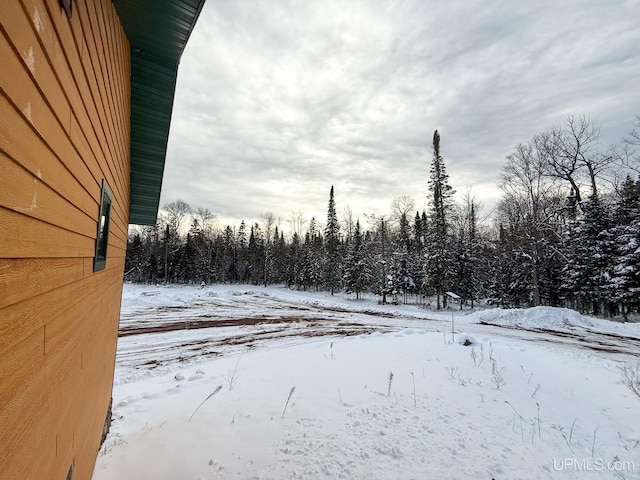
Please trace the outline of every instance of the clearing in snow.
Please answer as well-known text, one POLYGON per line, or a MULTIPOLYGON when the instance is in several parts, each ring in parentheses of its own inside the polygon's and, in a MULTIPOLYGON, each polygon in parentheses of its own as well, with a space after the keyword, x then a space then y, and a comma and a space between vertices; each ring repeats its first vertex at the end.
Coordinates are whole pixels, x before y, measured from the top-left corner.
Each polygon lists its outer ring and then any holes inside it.
POLYGON ((113 424, 95 466, 93 480, 138 479, 386 479, 640 479, 640 399, 621 383, 622 367, 635 365, 640 348, 640 325, 614 323, 586 317, 568 310, 543 307, 533 309, 432 312, 412 306, 377 305, 374 299, 355 300, 349 297, 247 286, 177 287, 125 285, 113 398, 113 424))

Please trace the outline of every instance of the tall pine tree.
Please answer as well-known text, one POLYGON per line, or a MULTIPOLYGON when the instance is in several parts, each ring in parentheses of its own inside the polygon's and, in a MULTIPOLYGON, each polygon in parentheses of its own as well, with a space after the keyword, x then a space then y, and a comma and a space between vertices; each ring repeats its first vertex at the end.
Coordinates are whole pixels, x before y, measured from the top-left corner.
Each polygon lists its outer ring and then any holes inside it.
POLYGON ((440 151, 440 135, 436 129, 433 136, 433 157, 430 171, 429 186, 430 214, 429 230, 426 241, 426 265, 425 280, 428 287, 437 295, 437 309, 441 308, 440 298, 443 298, 442 307, 446 307, 446 298, 444 294, 449 286, 451 273, 450 268, 451 257, 448 227, 449 217, 452 206, 452 197, 454 192, 448 182, 449 178, 440 151))
POLYGON ((331 186, 330 194, 327 217, 327 222, 325 230, 325 252, 326 256, 325 267, 325 282, 326 286, 330 291, 332 296, 339 285, 340 279, 340 268, 341 262, 339 256, 339 249, 340 245, 339 232, 340 228, 336 212, 334 196, 334 187, 331 186))

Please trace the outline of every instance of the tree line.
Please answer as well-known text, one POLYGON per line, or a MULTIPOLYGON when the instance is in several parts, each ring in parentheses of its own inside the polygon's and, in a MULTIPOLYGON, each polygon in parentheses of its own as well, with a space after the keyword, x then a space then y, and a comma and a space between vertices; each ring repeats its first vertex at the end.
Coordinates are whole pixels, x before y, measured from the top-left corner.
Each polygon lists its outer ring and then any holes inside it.
POLYGON ((286 236, 280 221, 272 212, 263 213, 257 223, 220 227, 213 212, 178 201, 165 205, 156 226, 133 229, 129 236, 125 277, 128 281, 151 283, 245 283, 259 285, 284 284, 291 288, 355 294, 372 293, 381 296, 381 302, 416 303, 431 301, 436 309, 447 307, 447 292, 454 292, 468 305, 480 301, 506 307, 563 306, 598 315, 621 316, 640 310, 640 115, 621 144, 602 150, 599 144, 599 129, 586 117, 568 116, 563 124, 554 126, 515 146, 500 174, 501 197, 494 212, 488 218, 480 218, 481 205, 470 192, 456 202, 440 147, 440 134, 435 130, 432 141, 432 158, 428 179, 428 208, 420 212, 408 196, 394 198, 389 215, 355 218, 347 207, 339 220, 333 186, 330 188, 326 222, 305 218, 301 212, 292 213, 286 236))

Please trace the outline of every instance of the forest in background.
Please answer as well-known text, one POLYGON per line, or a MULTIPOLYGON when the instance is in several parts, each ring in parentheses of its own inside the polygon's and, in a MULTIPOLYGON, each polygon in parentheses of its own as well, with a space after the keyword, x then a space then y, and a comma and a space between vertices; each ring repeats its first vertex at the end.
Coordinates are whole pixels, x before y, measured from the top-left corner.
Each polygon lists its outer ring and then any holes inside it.
POLYGON ((629 313, 640 313, 640 115, 621 143, 603 150, 599 143, 599 130, 587 117, 568 116, 562 125, 553 126, 524 143, 517 144, 507 158, 499 179, 501 197, 496 208, 488 218, 480 218, 481 204, 469 191, 456 202, 440 149, 440 134, 433 132, 431 167, 425 175, 427 210, 419 211, 411 197, 403 196, 393 199, 389 215, 356 218, 347 206, 338 217, 333 186, 330 190, 326 219, 306 218, 302 211, 290 214, 286 235, 281 220, 270 212, 263 213, 257 223, 220 226, 214 213, 205 208, 195 208, 180 200, 165 205, 156 226, 130 229, 124 280, 145 283, 245 283, 258 285, 283 284, 291 288, 322 290, 352 294, 373 293, 381 296, 381 302, 416 303, 433 302, 432 308, 446 308, 448 292, 455 292, 467 305, 479 302, 506 307, 561 306, 596 315, 619 316, 626 320, 629 313))

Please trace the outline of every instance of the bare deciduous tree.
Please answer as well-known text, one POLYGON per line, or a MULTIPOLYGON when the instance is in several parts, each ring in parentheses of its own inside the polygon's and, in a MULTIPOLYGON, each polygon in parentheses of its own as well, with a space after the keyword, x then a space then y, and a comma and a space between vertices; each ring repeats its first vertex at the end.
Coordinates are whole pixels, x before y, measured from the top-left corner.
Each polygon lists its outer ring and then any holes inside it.
POLYGON ((184 222, 192 211, 190 205, 184 201, 180 199, 164 205, 163 209, 166 213, 161 217, 170 229, 172 234, 179 232, 184 222))
POLYGON ((279 223, 279 218, 278 220, 273 212, 268 211, 261 214, 259 217, 263 225, 266 239, 267 245, 271 244, 273 240, 273 234, 276 227, 279 223))
POLYGON ((217 221, 217 215, 213 213, 210 209, 206 208, 202 208, 198 207, 192 215, 193 217, 193 223, 195 227, 203 232, 207 236, 211 235, 216 225, 217 221))
POLYGON ((345 234, 347 241, 350 241, 353 237, 354 232, 355 230, 356 220, 354 217, 352 210, 348 205, 343 210, 342 220, 341 222, 342 226, 342 230, 345 234))
POLYGON ((405 195, 401 195, 393 199, 391 205, 391 221, 395 223, 399 223, 402 218, 408 218, 415 210, 415 200, 411 196, 405 195))
POLYGON ((531 288, 531 301, 534 306, 540 305, 539 265, 542 258, 543 239, 548 232, 553 232, 554 218, 560 214, 559 201, 559 189, 556 181, 547 174, 548 165, 544 152, 535 141, 516 145, 514 153, 507 157, 507 163, 500 178, 500 185, 503 195, 498 207, 498 212, 504 221, 521 237, 518 246, 519 254, 529 259, 531 288))
MULTIPOLYGON (((632 171, 640 175, 640 115, 637 115, 633 124, 633 128, 625 137, 624 135, 622 144, 613 148, 613 155, 615 158, 617 163, 621 166, 623 170, 632 171)), ((623 178, 627 175, 623 172, 621 176, 623 178)))
POLYGON ((304 237, 305 226, 308 222, 301 210, 291 212, 288 222, 290 226, 292 235, 295 234, 300 238, 304 237))
POLYGON ((534 137, 534 147, 541 154, 547 165, 547 173, 552 176, 569 182, 573 190, 578 204, 582 201, 581 180, 585 179, 591 187, 591 196, 598 196, 598 178, 611 163, 615 157, 599 152, 599 143, 600 131, 591 121, 588 117, 569 115, 565 120, 564 124, 552 127, 545 132, 534 137))

